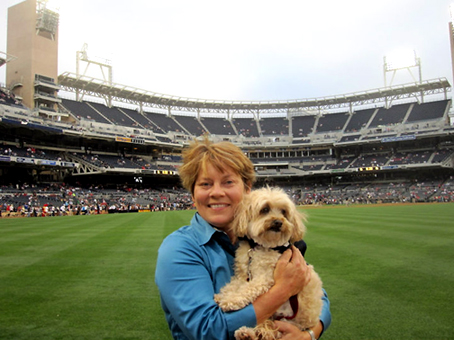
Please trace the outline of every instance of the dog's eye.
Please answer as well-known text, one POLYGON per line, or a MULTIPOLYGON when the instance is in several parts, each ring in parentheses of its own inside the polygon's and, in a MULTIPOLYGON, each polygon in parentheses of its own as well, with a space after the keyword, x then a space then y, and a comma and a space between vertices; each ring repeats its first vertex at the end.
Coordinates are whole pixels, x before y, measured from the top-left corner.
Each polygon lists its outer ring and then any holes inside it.
POLYGON ((270 210, 268 206, 265 207, 260 210, 260 214, 267 214, 270 210))
POLYGON ((280 212, 285 216, 287 215, 287 211, 284 209, 280 212))

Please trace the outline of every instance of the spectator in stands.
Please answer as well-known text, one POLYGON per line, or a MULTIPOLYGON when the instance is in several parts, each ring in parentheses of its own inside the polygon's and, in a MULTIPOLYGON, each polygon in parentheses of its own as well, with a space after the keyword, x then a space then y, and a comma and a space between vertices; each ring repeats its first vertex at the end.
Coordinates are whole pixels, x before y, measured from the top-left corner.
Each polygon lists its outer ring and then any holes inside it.
MULTIPOLYGON (((233 339, 234 331, 242 326, 253 326, 266 320, 291 296, 301 289, 307 283, 307 266, 301 253, 294 247, 283 254, 276 267, 275 274, 275 285, 251 304, 239 311, 224 313, 216 304, 213 297, 230 279, 233 274, 234 246, 231 241, 233 237, 229 232, 235 208, 250 190, 255 180, 254 166, 239 148, 228 142, 212 143, 206 140, 202 142, 194 142, 184 153, 180 176, 184 187, 191 192, 193 201, 198 211, 194 216, 189 226, 185 226, 168 236, 163 242, 159 250, 156 272, 156 282, 160 291, 161 301, 172 336, 176 339, 233 339)), ((310 334, 286 323, 278 323, 284 335, 283 339, 312 339, 310 334)), ((329 325, 331 318, 328 299, 323 296, 324 305, 319 324, 313 330, 317 339, 329 325)))

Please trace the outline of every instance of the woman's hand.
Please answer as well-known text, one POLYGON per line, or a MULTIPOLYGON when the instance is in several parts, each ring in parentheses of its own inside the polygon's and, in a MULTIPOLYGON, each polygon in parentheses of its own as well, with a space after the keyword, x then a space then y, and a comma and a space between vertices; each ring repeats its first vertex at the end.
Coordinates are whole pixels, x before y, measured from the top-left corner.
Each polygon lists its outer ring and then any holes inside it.
POLYGON ((311 336, 308 332, 302 331, 297 327, 294 325, 284 321, 275 321, 275 324, 280 332, 283 333, 282 340, 311 340, 311 336))
MULTIPOLYGON (((311 340, 310 334, 306 331, 302 331, 294 325, 284 321, 278 321, 274 321, 274 322, 280 332, 283 333, 282 340, 311 340)), ((316 339, 319 339, 323 329, 323 324, 319 321, 317 325, 312 329, 314 333, 316 339)))
POLYGON ((274 275, 275 285, 286 292, 289 298, 301 291, 310 280, 310 271, 300 251, 294 246, 284 252, 276 265, 274 275))
POLYGON ((273 315, 282 304, 302 290, 302 289, 310 280, 310 272, 306 263, 301 253, 296 247, 292 246, 292 248, 285 251, 281 256, 276 265, 274 272, 274 277, 275 283, 268 291, 257 298, 253 303, 256 314, 257 323, 262 323, 273 315))

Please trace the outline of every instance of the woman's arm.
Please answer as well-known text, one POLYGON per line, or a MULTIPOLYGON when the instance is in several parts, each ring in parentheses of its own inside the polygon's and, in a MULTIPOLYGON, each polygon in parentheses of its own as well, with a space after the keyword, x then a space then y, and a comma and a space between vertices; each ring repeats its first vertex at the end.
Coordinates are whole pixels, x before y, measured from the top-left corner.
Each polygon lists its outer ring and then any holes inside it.
POLYGON ((204 250, 192 240, 180 235, 170 235, 162 244, 159 251, 155 279, 159 289, 163 308, 173 336, 183 333, 186 338, 199 340, 208 339, 220 339, 224 340, 232 338, 235 330, 246 324, 253 327, 257 323, 252 305, 236 312, 224 313, 214 301, 215 287, 216 283, 212 279, 224 281, 225 283, 217 282, 222 286, 226 283, 230 280, 230 269, 221 247, 213 242, 213 247, 219 247, 214 250, 207 246, 204 250))
POLYGON ((275 269, 274 276, 275 284, 270 290, 259 297, 253 302, 254 309, 256 314, 257 323, 262 323, 273 315, 278 309, 284 303, 292 296, 297 294, 310 280, 310 272, 308 269, 306 262, 298 249, 292 246, 292 248, 285 251, 280 258, 275 269))
MULTIPOLYGON (((298 293, 310 280, 310 272, 304 259, 300 252, 293 247, 291 253, 289 249, 282 255, 276 266, 275 273, 275 284, 269 291, 258 298, 253 304, 257 317, 257 322, 260 323, 271 317, 280 306, 292 296, 298 293)), ((319 339, 325 330, 330 326, 331 320, 330 303, 326 292, 323 288, 323 297, 322 295, 323 305, 319 322, 312 330, 316 338, 319 339)), ((275 321, 280 330, 284 333, 283 339, 294 340, 311 340, 311 336, 308 332, 304 332, 287 322, 281 321, 275 321)))
POLYGON ((323 305, 321 313, 319 318, 323 326, 322 331, 319 337, 323 334, 324 331, 328 329, 331 323, 330 300, 329 302, 328 296, 324 288, 323 291, 324 295, 322 297, 323 305))
MULTIPOLYGON (((325 290, 323 289, 324 294, 322 298, 323 302, 322 310, 320 316, 320 321, 312 330, 316 339, 319 339, 322 335, 329 327, 331 323, 331 319, 330 304, 328 297, 325 290)), ((308 332, 302 331, 297 327, 287 322, 283 321, 275 321, 275 323, 278 328, 283 334, 282 340, 311 340, 311 336, 308 332)))

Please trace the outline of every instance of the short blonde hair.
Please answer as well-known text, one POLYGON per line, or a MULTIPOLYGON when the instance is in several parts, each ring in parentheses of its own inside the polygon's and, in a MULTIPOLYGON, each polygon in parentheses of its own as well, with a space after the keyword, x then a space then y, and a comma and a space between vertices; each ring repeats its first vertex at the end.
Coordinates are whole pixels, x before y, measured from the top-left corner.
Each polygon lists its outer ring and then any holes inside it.
POLYGON ((221 172, 224 172, 226 167, 231 169, 241 177, 245 186, 251 188, 255 181, 255 173, 253 164, 248 157, 244 154, 240 148, 230 142, 220 142, 214 143, 206 137, 201 141, 195 140, 188 148, 183 151, 183 164, 179 169, 179 175, 183 186, 193 194, 196 181, 200 171, 205 171, 208 163, 221 172))

